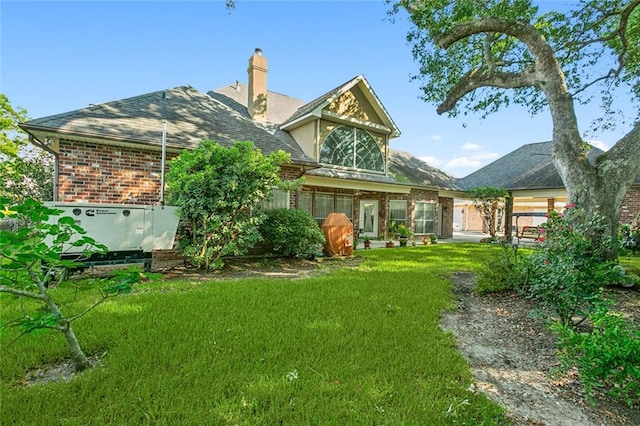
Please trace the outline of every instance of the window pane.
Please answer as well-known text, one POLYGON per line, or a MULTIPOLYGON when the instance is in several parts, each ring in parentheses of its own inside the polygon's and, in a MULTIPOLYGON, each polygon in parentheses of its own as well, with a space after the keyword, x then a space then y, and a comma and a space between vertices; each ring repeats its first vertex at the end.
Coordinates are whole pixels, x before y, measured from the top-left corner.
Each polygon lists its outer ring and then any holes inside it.
POLYGON ((315 208, 314 217, 321 226, 323 222, 328 215, 333 212, 334 198, 333 194, 317 193, 315 195, 315 208))
POLYGON ((370 134, 363 130, 356 129, 356 168, 384 172, 384 161, 379 146, 370 134))
POLYGON ((320 151, 320 161, 321 163, 380 172, 384 172, 384 157, 380 148, 373 137, 367 131, 347 126, 342 126, 335 129, 325 138, 320 151))
POLYGON ((345 213, 349 219, 353 222, 353 196, 340 194, 336 196, 336 201, 335 212, 340 213, 345 213))
POLYGON ((353 168, 354 144, 354 139, 353 128, 342 126, 332 131, 325 140, 322 146, 320 154, 320 162, 323 163, 347 167, 353 168))
POLYGON ((313 193, 308 191, 303 191, 299 193, 298 206, 298 208, 304 211, 305 211, 311 215, 313 215, 312 202, 312 197, 313 193))
POLYGON ((390 220, 394 222, 398 225, 402 224, 406 226, 407 224, 407 200, 390 200, 390 220))
POLYGON ((271 200, 262 202, 263 208, 266 210, 272 210, 280 208, 289 208, 289 191, 285 191, 281 189, 277 188, 273 188, 272 193, 271 200))
POLYGON ((416 202, 415 217, 415 232, 421 234, 435 234, 435 203, 423 202, 416 202))

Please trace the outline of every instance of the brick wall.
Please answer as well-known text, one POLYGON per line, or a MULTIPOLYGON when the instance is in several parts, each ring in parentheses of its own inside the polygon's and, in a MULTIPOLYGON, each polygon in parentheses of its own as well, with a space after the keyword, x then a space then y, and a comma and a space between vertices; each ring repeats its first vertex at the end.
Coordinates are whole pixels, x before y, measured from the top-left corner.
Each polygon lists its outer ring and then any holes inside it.
POLYGON ((620 223, 627 224, 631 224, 634 220, 640 213, 640 185, 635 185, 628 191, 624 200, 622 206, 620 214, 620 223))
MULTIPOLYGON (((160 199, 161 161, 161 152, 119 147, 83 142, 61 140, 59 156, 59 201, 66 202, 83 202, 148 205, 158 203, 160 199)), ((176 155, 167 153, 167 162, 176 155)))

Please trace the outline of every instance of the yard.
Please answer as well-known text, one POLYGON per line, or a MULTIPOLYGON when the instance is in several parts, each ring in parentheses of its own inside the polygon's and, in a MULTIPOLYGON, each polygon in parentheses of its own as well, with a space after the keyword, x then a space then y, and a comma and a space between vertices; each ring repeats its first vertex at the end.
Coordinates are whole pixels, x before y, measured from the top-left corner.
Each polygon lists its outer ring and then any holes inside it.
MULTIPOLYGON (((0 362, 2 410, 0 424, 276 424, 509 424, 501 408, 471 386, 474 381, 467 362, 456 348, 455 337, 438 326, 444 311, 459 319, 464 300, 455 302, 452 279, 459 281, 457 271, 474 271, 493 247, 479 244, 445 244, 402 249, 359 251, 353 260, 327 260, 318 266, 309 263, 273 268, 269 262, 214 275, 168 274, 164 280, 139 286, 134 293, 110 300, 76 323, 75 329, 84 348, 99 360, 98 366, 67 381, 36 383, 32 379, 51 365, 61 365, 68 353, 61 336, 49 333, 23 337, 7 346, 17 334, 9 329, 0 336, 3 352, 0 362)), ((465 321, 480 327, 469 334, 484 334, 484 321, 492 312, 462 312, 465 321)), ((21 306, 2 295, 1 321, 9 318, 21 306)), ((492 308, 508 305, 497 299, 492 308)), ((85 296, 74 304, 89 303, 85 296)))

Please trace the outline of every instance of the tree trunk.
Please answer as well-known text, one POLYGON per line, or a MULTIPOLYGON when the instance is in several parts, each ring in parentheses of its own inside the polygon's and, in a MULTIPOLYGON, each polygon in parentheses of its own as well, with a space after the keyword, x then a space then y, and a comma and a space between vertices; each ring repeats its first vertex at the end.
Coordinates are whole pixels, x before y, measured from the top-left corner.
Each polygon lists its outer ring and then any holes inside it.
POLYGON ((47 308, 52 314, 56 316, 58 324, 59 324, 57 329, 63 333, 67 341, 76 370, 81 371, 90 366, 89 360, 84 353, 70 324, 66 319, 53 299, 49 296, 48 291, 43 282, 38 281, 37 284, 40 293, 44 298, 47 308))

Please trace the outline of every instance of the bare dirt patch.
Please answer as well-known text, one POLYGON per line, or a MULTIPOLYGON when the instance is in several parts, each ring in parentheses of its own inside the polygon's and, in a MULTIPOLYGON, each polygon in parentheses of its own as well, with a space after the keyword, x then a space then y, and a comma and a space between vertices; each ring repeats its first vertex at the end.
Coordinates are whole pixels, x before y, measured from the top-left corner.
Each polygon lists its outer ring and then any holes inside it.
MULTIPOLYGON (((478 296, 471 291, 476 281, 471 273, 457 273, 453 277, 458 304, 453 311, 445 314, 441 321, 441 328, 454 333, 459 349, 468 361, 476 382, 475 388, 506 408, 515 425, 575 425, 586 426, 593 425, 640 424, 640 413, 601 394, 596 395, 596 405, 591 405, 586 401, 576 370, 561 375, 554 372, 559 365, 556 356, 555 338, 540 319, 530 316, 534 305, 513 293, 478 296)), ((621 290, 613 293, 615 297, 631 315, 638 318, 638 296, 633 291, 621 290)))

